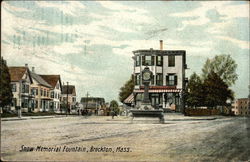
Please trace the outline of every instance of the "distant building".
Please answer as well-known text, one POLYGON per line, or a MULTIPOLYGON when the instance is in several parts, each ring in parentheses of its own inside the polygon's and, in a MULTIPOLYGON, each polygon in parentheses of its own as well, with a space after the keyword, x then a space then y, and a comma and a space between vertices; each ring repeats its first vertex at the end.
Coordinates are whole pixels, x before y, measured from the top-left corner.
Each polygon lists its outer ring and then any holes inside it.
MULTIPOLYGON (((74 85, 63 85, 62 87, 61 102, 61 107, 62 105, 62 104, 66 106, 68 105, 66 105, 67 103, 67 93, 68 95, 68 104, 70 111, 75 109, 76 103, 76 90, 74 85)), ((65 111, 65 110, 61 110, 64 111, 65 111)), ((62 107, 60 108, 62 109, 62 107)))
POLYGON ((106 115, 106 107, 105 100, 104 98, 96 97, 82 97, 81 100, 81 104, 83 105, 83 109, 86 109, 93 114, 98 115, 106 115))
POLYGON ((185 87, 186 82, 185 75, 185 69, 187 69, 186 58, 186 51, 182 50, 163 50, 163 43, 164 42, 160 41, 160 50, 148 49, 150 50, 139 50, 133 51, 134 57, 133 56, 134 62, 134 72, 133 72, 135 83, 134 92, 124 101, 128 105, 133 105, 136 107, 140 107, 142 100, 144 91, 144 87, 142 83, 142 72, 147 65, 153 74, 149 89, 149 96, 151 101, 151 105, 155 107, 161 107, 165 109, 172 109, 176 111, 183 111, 184 104, 183 96, 182 98, 185 87))
POLYGON ((34 107, 34 96, 32 91, 31 93, 31 85, 33 82, 30 71, 27 64, 25 66, 21 67, 10 67, 8 68, 9 70, 11 82, 11 87, 13 95, 12 103, 10 109, 10 110, 15 111, 17 107, 20 107, 22 112, 31 112, 34 107))
POLYGON ((236 100, 234 104, 234 108, 231 110, 233 111, 235 115, 248 116, 250 115, 249 100, 248 98, 240 98, 236 100))
POLYGON ((31 87, 34 93, 35 97, 34 110, 32 111, 38 112, 53 111, 50 107, 50 101, 52 100, 50 96, 50 91, 52 87, 49 83, 48 83, 39 75, 35 73, 34 66, 32 69, 31 76, 33 80, 33 84, 32 82, 31 87))
POLYGON ((62 89, 62 87, 60 75, 40 75, 46 82, 50 84, 52 88, 51 87, 50 93, 50 97, 52 100, 50 102, 50 110, 53 110, 51 111, 59 113, 60 111, 60 101, 62 89))

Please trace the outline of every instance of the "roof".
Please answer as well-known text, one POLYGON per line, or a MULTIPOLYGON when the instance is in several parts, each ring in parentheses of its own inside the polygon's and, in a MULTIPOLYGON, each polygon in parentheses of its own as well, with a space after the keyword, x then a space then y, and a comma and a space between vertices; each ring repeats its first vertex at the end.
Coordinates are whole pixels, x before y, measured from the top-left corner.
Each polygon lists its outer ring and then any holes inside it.
POLYGON ((38 75, 41 77, 49 84, 50 84, 54 89, 58 81, 60 82, 60 87, 61 85, 60 75, 38 75))
POLYGON ((129 103, 133 103, 134 99, 134 96, 132 92, 123 102, 129 104, 129 103))
POLYGON ((67 86, 68 88, 68 94, 75 94, 76 93, 75 90, 75 86, 74 85, 70 85, 66 86, 68 85, 63 85, 62 88, 62 94, 67 94, 67 86))
POLYGON ((103 102, 101 103, 105 104, 105 99, 100 97, 82 97, 81 99, 81 103, 88 102, 86 101, 91 102, 103 102))
POLYGON ((34 79, 40 84, 46 87, 51 88, 52 86, 45 81, 42 77, 35 73, 32 72, 30 73, 32 78, 34 79))
MULTIPOLYGON (((151 93, 155 93, 170 92, 180 92, 183 90, 179 89, 149 89, 149 91, 147 92, 151 93)), ((134 91, 132 92, 139 93, 143 93, 144 91, 144 89, 134 89, 134 91)))
POLYGON ((27 67, 8 67, 8 68, 10 75, 11 81, 17 81, 21 80, 23 76, 28 69, 27 67))
POLYGON ((146 54, 150 55, 154 54, 165 55, 182 55, 186 53, 186 51, 184 50, 162 50, 146 49, 141 49, 133 51, 134 55, 141 54, 139 55, 144 54, 142 55, 146 54))

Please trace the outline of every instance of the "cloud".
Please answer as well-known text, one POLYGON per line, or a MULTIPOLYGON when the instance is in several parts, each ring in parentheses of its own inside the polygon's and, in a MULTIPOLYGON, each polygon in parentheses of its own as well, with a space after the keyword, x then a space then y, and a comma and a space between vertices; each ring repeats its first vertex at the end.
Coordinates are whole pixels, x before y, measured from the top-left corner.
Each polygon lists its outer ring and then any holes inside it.
POLYGON ((214 36, 217 38, 231 42, 239 46, 240 48, 245 49, 249 49, 250 47, 250 42, 248 41, 244 41, 236 39, 231 37, 225 36, 214 36))
POLYGON ((201 6, 189 11, 174 13, 173 13, 168 16, 176 17, 187 18, 191 18, 193 19, 183 20, 182 22, 183 26, 177 30, 182 31, 186 26, 190 25, 199 26, 204 25, 210 23, 212 19, 207 14, 212 11, 216 13, 216 16, 220 18, 220 21, 228 21, 233 18, 240 17, 245 17, 249 18, 249 6, 245 4, 237 5, 232 5, 231 2, 225 2, 213 1, 212 3, 210 2, 200 2, 201 6))
POLYGON ((86 8, 85 5, 84 6, 81 2, 75 1, 70 1, 66 2, 60 1, 62 2, 57 1, 59 2, 47 1, 38 1, 36 2, 39 7, 45 8, 48 7, 46 8, 51 8, 58 9, 65 14, 69 14, 70 15, 75 16, 77 15, 76 11, 77 9, 81 9, 81 10, 86 8))

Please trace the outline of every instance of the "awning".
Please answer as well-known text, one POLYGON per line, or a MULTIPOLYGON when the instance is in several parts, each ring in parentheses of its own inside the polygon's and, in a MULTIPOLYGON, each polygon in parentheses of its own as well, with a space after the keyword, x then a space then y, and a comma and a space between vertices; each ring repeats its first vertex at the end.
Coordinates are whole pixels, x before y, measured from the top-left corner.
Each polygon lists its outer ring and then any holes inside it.
POLYGON ((130 103, 133 103, 134 99, 134 96, 132 92, 124 101, 124 103, 128 103, 126 104, 130 103))
MULTIPOLYGON (((182 89, 149 89, 149 93, 156 93, 171 92, 177 92, 177 93, 182 91, 180 90, 182 89)), ((135 89, 134 92, 137 93, 143 93, 144 91, 144 89, 135 89)))

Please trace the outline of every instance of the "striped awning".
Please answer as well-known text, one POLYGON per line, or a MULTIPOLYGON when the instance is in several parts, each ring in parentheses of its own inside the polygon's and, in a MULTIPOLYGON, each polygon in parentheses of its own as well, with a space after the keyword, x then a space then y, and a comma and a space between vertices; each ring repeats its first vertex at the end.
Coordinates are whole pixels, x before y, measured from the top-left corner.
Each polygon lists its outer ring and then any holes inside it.
POLYGON ((124 103, 133 103, 134 99, 134 96, 132 92, 124 101, 124 103))
MULTIPOLYGON (((149 89, 149 93, 155 93, 170 92, 177 92, 175 93, 181 92, 181 89, 149 89)), ((137 93, 143 93, 144 91, 144 89, 135 89, 134 92, 137 93)))

